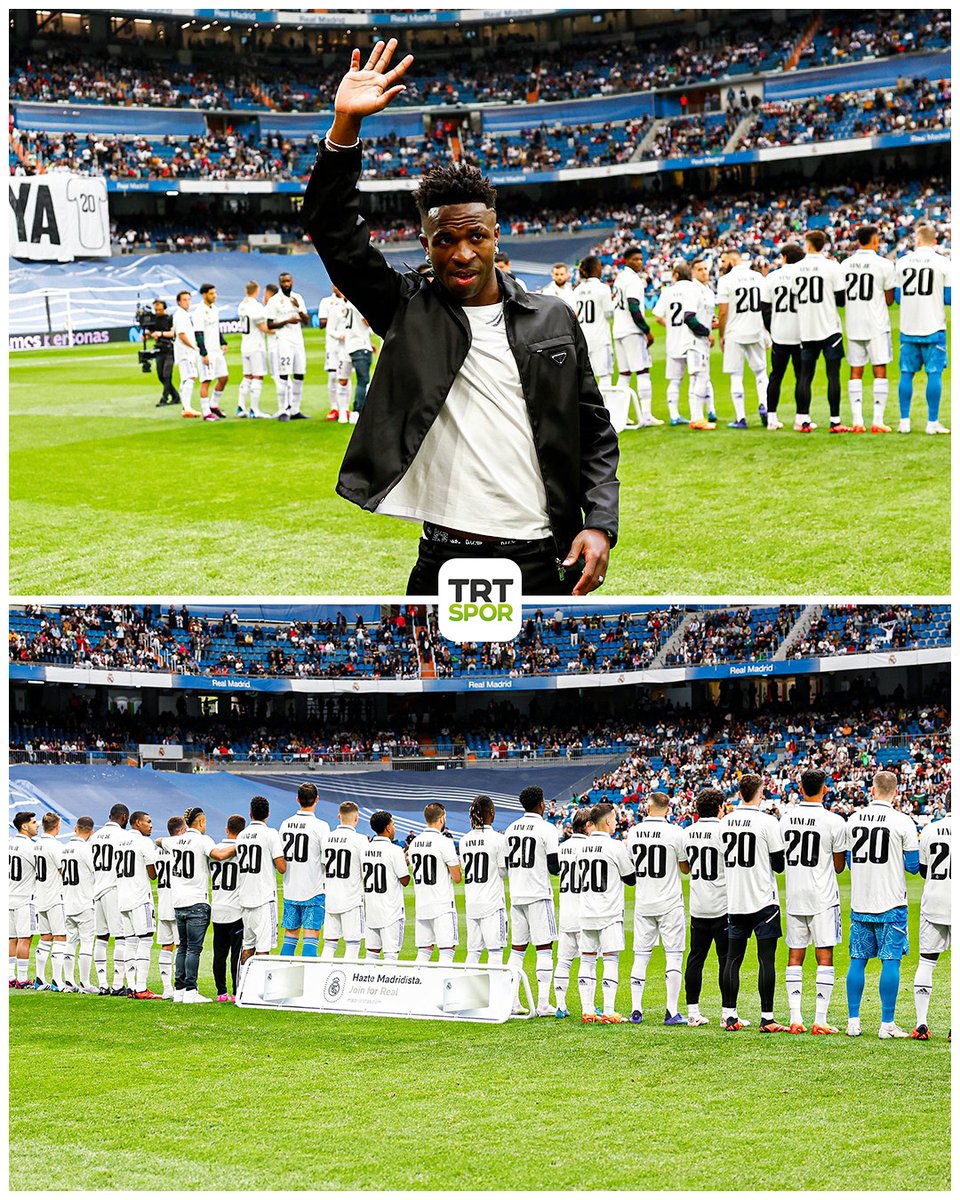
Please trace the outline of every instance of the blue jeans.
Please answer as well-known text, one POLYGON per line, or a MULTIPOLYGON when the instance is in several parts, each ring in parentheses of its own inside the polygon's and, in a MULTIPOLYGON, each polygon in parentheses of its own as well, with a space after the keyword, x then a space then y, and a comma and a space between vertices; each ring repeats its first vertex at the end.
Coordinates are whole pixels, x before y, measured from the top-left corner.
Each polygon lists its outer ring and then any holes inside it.
POLYGON ((179 942, 175 963, 175 990, 197 990, 199 963, 205 937, 211 918, 211 906, 207 903, 198 903, 188 907, 175 909, 179 942))
POLYGON ((353 405, 354 411, 358 413, 362 411, 369 382, 373 355, 371 351, 365 350, 359 350, 351 353, 350 357, 356 372, 357 379, 353 405))

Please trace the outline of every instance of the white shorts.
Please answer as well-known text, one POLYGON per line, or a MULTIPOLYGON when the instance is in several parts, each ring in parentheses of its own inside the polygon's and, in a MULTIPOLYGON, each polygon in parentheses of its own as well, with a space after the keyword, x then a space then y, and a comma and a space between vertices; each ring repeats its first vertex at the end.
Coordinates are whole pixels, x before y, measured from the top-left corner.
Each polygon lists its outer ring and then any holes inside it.
POLYGON ((842 942, 842 926, 840 905, 836 905, 812 916, 798 916, 787 912, 786 917, 786 931, 785 938, 787 947, 791 949, 803 949, 809 946, 819 948, 834 947, 842 942))
POLYGON ((266 355, 264 351, 258 351, 251 353, 242 355, 242 372, 244 376, 263 377, 266 375, 266 355))
POLYGON ((690 375, 694 376, 709 370, 709 352, 690 347, 686 352, 685 361, 687 369, 690 375))
POLYGON ((42 935, 61 936, 66 935, 66 922, 63 903, 60 903, 45 911, 37 911, 38 932, 42 935))
POLYGON ((620 373, 625 374, 649 369, 651 365, 651 358, 645 336, 639 332, 616 339, 616 356, 620 373))
POLYGON ((919 950, 921 954, 937 954, 946 952, 950 948, 951 940, 951 926, 947 924, 942 924, 931 922, 921 914, 919 926, 919 950))
POLYGON ((206 382, 228 376, 227 362, 223 351, 218 349, 209 353, 207 364, 203 362, 201 357, 199 376, 200 382, 206 382))
POLYGON ((362 904, 352 909, 337 913, 326 911, 323 930, 324 946, 328 942, 335 944, 341 939, 352 942, 360 942, 364 940, 365 931, 364 909, 362 904))
POLYGON ((276 898, 254 908, 245 907, 241 909, 243 928, 243 949, 252 949, 259 953, 268 953, 276 947, 278 938, 278 916, 276 898))
POLYGON ((175 364, 179 370, 180 380, 182 384, 186 379, 196 379, 199 374, 200 362, 198 354, 192 353, 175 360, 175 364))
POLYGON ((90 942, 95 937, 94 908, 73 914, 66 914, 66 923, 68 942, 80 941, 82 943, 90 942))
POLYGON ((580 957, 580 931, 568 931, 560 930, 558 937, 557 961, 571 962, 580 957))
POLYGON ((755 375, 767 370, 766 350, 761 342, 755 342, 746 344, 732 341, 727 337, 724 345, 722 370, 727 374, 742 373, 746 363, 755 375))
POLYGON ((131 909, 120 913, 125 937, 145 937, 153 935, 155 928, 155 913, 152 901, 145 901, 131 909))
POLYGON ((457 915, 454 910, 434 918, 423 920, 419 919, 415 920, 415 946, 419 949, 434 946, 441 948, 447 948, 458 945, 458 928, 457 915))
POLYGON ((681 381, 687 366, 687 356, 676 358, 667 355, 665 370, 665 376, 667 380, 674 381, 681 381))
POLYGON ((887 365, 893 360, 891 331, 866 340, 847 337, 847 344, 846 355, 849 366, 854 367, 863 367, 867 365, 887 365))
POLYGON ((511 908, 511 941, 513 946, 522 946, 530 944, 539 947, 553 943, 557 938, 556 920, 553 901, 548 899, 542 899, 525 904, 514 904, 511 908))
POLYGON ((466 917, 467 948, 468 952, 485 950, 492 951, 500 951, 505 947, 507 939, 507 917, 505 908, 501 908, 494 913, 481 918, 466 917))
POLYGON ((618 921, 609 924, 600 929, 589 929, 581 928, 580 933, 580 944, 581 954, 609 954, 622 952, 625 948, 624 922, 618 921))
POLYGON ((38 932, 36 910, 31 902, 17 906, 9 908, 9 938, 26 938, 31 937, 38 932))
POLYGON ((278 372, 279 376, 302 375, 306 373, 306 355, 304 347, 295 347, 278 345, 278 372))
POLYGON ((175 919, 171 920, 169 919, 161 918, 157 921, 156 938, 157 944, 162 946, 171 945, 179 945, 179 937, 177 923, 175 919))
POLYGON ((117 892, 115 888, 111 888, 95 900, 95 932, 97 937, 124 937, 123 926, 119 910, 117 892))
POLYGON ((588 358, 594 375, 599 377, 612 376, 614 367, 612 343, 608 340, 604 343, 599 343, 592 345, 588 344, 588 358))
POLYGON ((665 952, 683 952, 686 944, 686 924, 684 908, 682 904, 668 912, 657 916, 647 916, 634 913, 634 953, 647 953, 652 951, 660 940, 665 952))
POLYGON ((267 349, 267 360, 270 376, 275 379, 279 377, 279 355, 275 336, 268 338, 267 349))
POLYGON ((368 954, 382 951, 386 954, 398 955, 401 951, 404 938, 405 924, 405 919, 402 917, 396 921, 381 928, 368 927, 366 931, 366 949, 368 954))

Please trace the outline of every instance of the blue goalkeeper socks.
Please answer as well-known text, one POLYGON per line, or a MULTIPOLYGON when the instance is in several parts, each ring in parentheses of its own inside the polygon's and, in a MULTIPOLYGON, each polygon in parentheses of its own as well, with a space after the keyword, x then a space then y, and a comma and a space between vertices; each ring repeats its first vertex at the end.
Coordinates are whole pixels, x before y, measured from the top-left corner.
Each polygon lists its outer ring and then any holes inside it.
POLYGON ((890 1023, 894 1021, 900 981, 901 964, 899 959, 883 960, 882 964, 879 985, 879 990, 881 1002, 881 1018, 884 1023, 890 1023))
POLYGON ((281 949, 281 956, 291 956, 295 955, 298 940, 298 936, 285 935, 283 941, 281 949))
POLYGON ((318 953, 319 937, 315 936, 311 937, 304 936, 303 940, 302 957, 318 958, 318 953))
POLYGON ((928 412, 928 422, 934 423, 939 421, 939 413, 942 394, 942 376, 940 372, 936 372, 927 376, 926 397, 928 412))
POLYGON ((848 1010, 848 1017, 853 1018, 859 1018, 862 998, 865 985, 865 976, 866 960, 856 959, 851 959, 849 965, 846 977, 846 983, 848 1010))
POLYGON ((906 420, 910 418, 914 379, 914 374, 901 373, 898 386, 898 394, 900 414, 901 420, 906 420))

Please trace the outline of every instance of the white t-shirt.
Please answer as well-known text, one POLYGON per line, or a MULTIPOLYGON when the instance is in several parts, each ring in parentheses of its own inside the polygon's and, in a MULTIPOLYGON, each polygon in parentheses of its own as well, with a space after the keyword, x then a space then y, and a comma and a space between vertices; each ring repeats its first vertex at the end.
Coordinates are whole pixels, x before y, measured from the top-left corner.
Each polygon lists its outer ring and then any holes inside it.
POLYGON ((559 844, 558 855, 560 864, 559 885, 559 928, 561 932, 577 932, 580 928, 580 896, 581 884, 579 871, 580 851, 587 839, 585 834, 572 834, 569 838, 559 844))
POLYGON ((341 824, 330 832, 324 843, 323 855, 326 901, 325 912, 342 913, 353 909, 363 904, 362 864, 368 841, 352 827, 341 824))
POLYGON ((129 912, 138 906, 152 900, 151 881, 147 871, 148 866, 156 866, 158 851, 153 841, 136 830, 128 829, 118 841, 117 852, 118 906, 121 912, 129 912))
MULTIPOLYGON (((192 309, 193 326, 196 334, 202 333, 204 338, 204 344, 207 356, 211 356, 220 350, 220 309, 218 305, 208 305, 203 301, 192 309)), ((199 347, 199 338, 197 342, 199 347)))
POLYGON ((721 820, 721 836, 723 847, 728 914, 754 914, 771 905, 780 905, 775 874, 770 863, 770 854, 785 850, 779 821, 771 814, 752 807, 741 805, 721 820))
MULTIPOLYGON (((268 301, 265 312, 267 320, 283 321, 307 311, 306 305, 302 296, 292 290, 288 297, 282 291, 278 291, 268 301)), ((284 325, 276 330, 279 348, 298 349, 304 348, 303 325, 299 322, 295 324, 284 325)))
POLYGON ((354 304, 347 302, 344 323, 344 333, 345 337, 344 346, 347 355, 360 351, 372 351, 372 344, 369 324, 354 304))
POLYGON ((765 278, 746 265, 740 263, 719 278, 716 296, 718 304, 728 305, 723 339, 740 344, 750 344, 762 342, 764 330, 761 305, 765 297, 765 278))
POLYGON ((690 868, 689 883, 690 916, 705 919, 713 919, 727 915, 727 903, 721 835, 721 824, 719 818, 701 818, 684 830, 684 853, 690 868))
POLYGON ((879 914, 907 905, 904 860, 905 853, 920 850, 916 826, 909 816, 893 808, 890 803, 873 800, 866 807, 855 812, 849 821, 851 861, 851 884, 850 905, 852 913, 879 914))
POLYGON ((459 852, 462 865, 466 916, 472 919, 481 919, 492 915, 505 908, 504 879, 506 872, 506 841, 503 835, 488 825, 480 829, 472 829, 460 839, 459 852))
POLYGON ((459 860, 453 839, 435 829, 427 828, 410 842, 407 854, 414 885, 416 919, 421 921, 433 919, 455 910, 454 888, 448 867, 457 865, 459 860))
POLYGON ((374 929, 384 929, 403 918, 405 910, 402 880, 408 877, 410 873, 403 850, 384 836, 378 836, 366 845, 363 854, 362 866, 364 901, 367 925, 374 929))
POLYGON ((554 297, 562 299, 571 307, 575 307, 574 290, 571 283, 568 283, 562 287, 558 287, 555 282, 552 280, 540 289, 540 294, 554 297))
POLYGON ((841 322, 836 303, 836 294, 846 292, 846 282, 843 269, 839 263, 820 254, 807 253, 804 258, 794 265, 794 285, 801 341, 805 343, 828 340, 841 332, 841 322))
POLYGON ((260 324, 266 320, 265 309, 262 303, 254 297, 246 296, 238 306, 238 313, 241 323, 241 354, 245 356, 265 352, 266 344, 264 331, 260 329, 260 324))
POLYGON ((174 358, 177 363, 194 357, 198 354, 194 326, 190 311, 184 309, 178 305, 173 315, 172 330, 174 334, 174 358), (189 346, 184 344, 180 337, 181 333, 185 335, 190 344, 189 346))
POLYGON ((625 905, 623 878, 634 874, 634 866, 625 844, 614 840, 608 833, 594 832, 579 847, 577 868, 580 876, 579 913, 580 927, 589 930, 601 929, 613 923, 623 921, 625 905))
POLYGON ((94 878, 91 849, 85 840, 75 835, 63 847, 61 866, 61 872, 63 880, 63 901, 66 915, 71 916, 90 911, 94 908, 93 889, 94 878))
POLYGON ((840 904, 839 888, 833 860, 833 853, 845 853, 850 847, 847 823, 842 817, 824 808, 822 804, 803 801, 789 807, 782 816, 780 825, 785 851, 786 909, 789 914, 800 916, 812 916, 840 904))
POLYGON ((771 323, 770 332, 772 341, 778 345, 791 346, 799 345, 801 341, 799 319, 794 288, 795 263, 788 263, 770 273, 766 278, 767 297, 771 305, 771 323))
POLYGON ((897 260, 895 270, 895 286, 900 289, 900 333, 914 336, 926 336, 946 329, 944 289, 950 286, 951 268, 950 261, 931 247, 910 251, 897 260))
POLYGON ((613 327, 613 336, 618 339, 641 332, 634 320, 629 308, 629 299, 639 300, 641 316, 645 309, 645 283, 644 276, 627 267, 618 274, 613 286, 613 302, 614 306, 613 327))
POLYGON ((669 284, 661 290, 653 310, 653 315, 664 320, 666 330, 665 347, 667 357, 678 359, 684 357, 687 328, 684 323, 685 311, 695 311, 696 302, 694 288, 700 286, 691 281, 681 280, 669 284))
POLYGON ((242 908, 257 908, 277 898, 276 865, 274 860, 285 855, 278 830, 269 827, 262 821, 252 821, 236 837, 238 873, 237 899, 242 908))
POLYGON ((507 847, 507 863, 510 888, 511 904, 527 904, 542 899, 553 900, 553 891, 547 856, 558 854, 559 836, 555 827, 538 814, 526 813, 508 826, 505 832, 507 847))
POLYGON ((842 265, 846 286, 846 302, 845 309, 846 331, 848 338, 865 341, 889 333, 891 329, 890 317, 884 293, 895 288, 895 268, 893 263, 872 250, 859 249, 843 261, 842 265))
POLYGON ((322 853, 324 842, 330 831, 329 823, 316 817, 314 812, 301 810, 284 820, 279 827, 279 834, 287 866, 284 878, 284 898, 294 902, 306 902, 324 894, 325 882, 322 853))
POLYGON ((41 833, 34 843, 35 868, 36 878, 33 901, 38 912, 45 912, 62 902, 62 878, 60 874, 62 847, 54 835, 47 833, 41 833))
POLYGON ((686 861, 683 829, 663 818, 647 817, 631 829, 626 840, 626 845, 637 876, 634 911, 637 916, 661 916, 683 904, 681 877, 678 864, 686 861))
POLYGON ((613 314, 613 298, 609 287, 598 278, 590 278, 582 281, 572 294, 572 299, 580 326, 589 348, 598 347, 605 347, 611 344, 610 318, 613 314))
POLYGON ((158 847, 156 887, 157 891, 157 914, 158 920, 175 921, 175 914, 172 898, 172 888, 171 884, 172 874, 173 856, 170 850, 165 846, 158 847))
MULTIPOLYGON (((221 861, 211 860, 211 890, 212 902, 211 921, 218 924, 235 922, 242 918, 242 907, 239 901, 238 892, 240 875, 237 855, 221 861)), ((219 848, 227 847, 235 843, 231 840, 226 838, 219 843, 219 848)))
POLYGON ((919 857, 921 865, 927 868, 920 908, 921 915, 932 923, 951 925, 952 835, 952 813, 946 816, 925 826, 919 837, 919 857))
POLYGON ((32 901, 36 879, 35 860, 35 850, 33 841, 24 834, 19 833, 10 838, 8 852, 8 869, 9 883, 8 896, 10 908, 17 908, 32 901))
POLYGON ((94 872, 94 898, 98 899, 108 891, 117 887, 117 862, 116 858, 119 841, 123 838, 124 832, 117 823, 109 821, 93 834, 89 840, 94 872))
MULTIPOLYGON (((683 281, 686 289, 684 315, 689 312, 694 312, 699 323, 709 330, 712 328, 717 299, 711 288, 697 281, 683 281)), ((682 354, 692 349, 708 355, 710 350, 709 335, 697 336, 688 326, 683 325, 683 333, 682 354)))
POLYGON ((162 839, 162 845, 171 852, 173 859, 171 871, 171 897, 174 910, 209 903, 210 875, 210 854, 217 846, 210 836, 189 828, 184 834, 162 839))
POLYGON ((446 399, 408 471, 380 503, 377 512, 416 521, 425 521, 465 532, 512 539, 536 540, 551 534, 545 490, 531 424, 518 369, 507 338, 503 304, 464 307, 472 335, 471 346, 446 399))

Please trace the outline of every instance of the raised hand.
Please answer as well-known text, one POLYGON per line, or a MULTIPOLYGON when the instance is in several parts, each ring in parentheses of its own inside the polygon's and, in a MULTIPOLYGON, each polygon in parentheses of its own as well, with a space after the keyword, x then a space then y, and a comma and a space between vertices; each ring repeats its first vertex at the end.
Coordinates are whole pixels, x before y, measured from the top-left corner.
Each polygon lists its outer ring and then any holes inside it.
POLYGON ((338 87, 335 99, 335 120, 330 132, 331 139, 339 144, 351 144, 359 136, 360 124, 364 117, 383 110, 394 98, 406 89, 398 82, 413 62, 413 55, 408 55, 391 69, 390 63, 397 46, 397 39, 391 39, 386 43, 379 41, 375 44, 365 65, 361 69, 359 49, 352 50, 350 68, 338 87))

